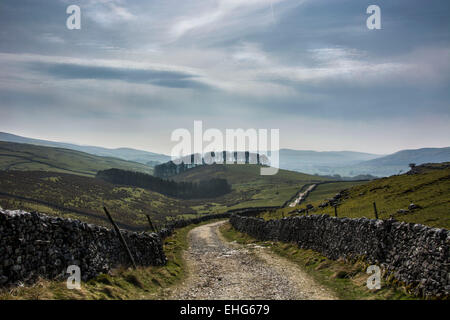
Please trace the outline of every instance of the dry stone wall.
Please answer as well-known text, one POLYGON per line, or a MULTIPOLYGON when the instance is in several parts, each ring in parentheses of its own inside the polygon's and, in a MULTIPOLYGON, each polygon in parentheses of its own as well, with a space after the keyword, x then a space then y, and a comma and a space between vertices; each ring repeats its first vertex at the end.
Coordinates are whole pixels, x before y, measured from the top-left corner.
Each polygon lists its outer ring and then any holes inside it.
POLYGON ((196 224, 207 221, 215 219, 226 219, 237 213, 242 216, 255 216, 262 212, 275 209, 280 207, 251 207, 249 208, 242 208, 230 210, 224 213, 214 214, 210 214, 190 219, 184 219, 176 220, 170 223, 166 224, 164 228, 159 231, 159 234, 163 239, 171 235, 175 229, 185 227, 192 224, 196 224))
MULTIPOLYGON (((64 279, 68 277, 66 273, 67 267, 71 265, 76 265, 80 267, 83 282, 101 273, 105 273, 116 267, 130 264, 127 254, 114 230, 91 224, 84 223, 78 220, 58 218, 34 212, 30 213, 19 210, 4 210, 0 208, 0 286, 16 285, 20 283, 33 283, 40 277, 50 279, 64 279)), ((163 265, 167 262, 163 249, 162 240, 172 234, 175 229, 213 219, 228 218, 232 215, 230 211, 222 214, 209 215, 185 220, 177 220, 167 225, 157 233, 134 232, 125 230, 121 230, 137 265, 143 266, 156 265, 163 265)), ((234 211, 244 215, 253 215, 268 208, 245 208, 234 211)))
MULTIPOLYGON (((31 212, 0 210, 0 286, 14 285, 20 283, 31 283, 40 277, 51 279, 67 278, 66 270, 69 265, 76 265, 80 267, 82 279, 85 281, 120 265, 129 265, 129 259, 114 230, 99 226, 84 223, 77 220, 57 218, 31 212)), ((166 263, 166 258, 163 251, 161 238, 155 233, 139 233, 121 230, 137 264, 142 266, 157 265, 162 265, 166 263)))
POLYGON ((311 249, 321 253, 331 259, 364 257, 368 263, 379 265, 385 269, 385 278, 393 277, 408 287, 415 295, 429 297, 450 297, 450 259, 449 255, 450 235, 449 230, 429 227, 417 224, 398 222, 392 219, 388 220, 374 220, 365 218, 355 219, 330 217, 326 215, 314 215, 288 218, 266 221, 259 218, 234 215, 230 219, 230 223, 239 231, 247 233, 260 240, 291 242, 297 243, 300 248, 311 249))

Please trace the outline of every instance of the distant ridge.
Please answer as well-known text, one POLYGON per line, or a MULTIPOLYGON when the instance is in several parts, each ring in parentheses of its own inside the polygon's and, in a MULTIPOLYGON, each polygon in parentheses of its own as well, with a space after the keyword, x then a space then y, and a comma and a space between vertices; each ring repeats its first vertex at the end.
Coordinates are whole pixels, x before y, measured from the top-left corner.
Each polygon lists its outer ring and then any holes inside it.
POLYGON ((446 147, 444 148, 425 148, 399 151, 390 155, 367 161, 362 162, 355 166, 354 166, 352 170, 360 174, 369 173, 380 176, 387 176, 400 173, 403 173, 409 170, 409 164, 412 163, 419 165, 427 163, 441 163, 450 161, 450 147, 446 147))
POLYGON ((98 156, 75 150, 63 148, 52 147, 21 143, 8 142, 0 141, 0 170, 39 171, 46 171, 66 173, 88 176, 95 176, 98 171, 113 168, 141 172, 151 174, 154 169, 151 167, 140 163, 119 159, 120 158, 98 156))
POLYGON ((69 149, 83 152, 99 156, 108 157, 113 157, 129 161, 137 162, 151 166, 169 161, 170 157, 166 155, 129 148, 122 148, 112 149, 94 146, 84 146, 75 144, 36 139, 24 137, 8 133, 0 132, 0 141, 20 143, 24 143, 43 146, 54 147, 69 149))
POLYGON ((408 166, 409 163, 416 163, 417 165, 425 163, 437 163, 446 162, 450 160, 450 147, 446 147, 444 148, 430 148, 412 149, 399 151, 390 155, 364 162, 364 164, 370 165, 374 165, 378 166, 383 165, 396 166, 394 165, 403 166, 408 166))
POLYGON ((330 152, 305 151, 286 149, 280 149, 280 168, 312 174, 317 174, 330 176, 337 175, 349 177, 353 177, 361 175, 371 175, 380 177, 403 173, 409 170, 409 163, 414 163, 418 165, 425 163, 438 163, 450 161, 450 146, 443 148, 425 148, 409 150, 402 150, 389 155, 380 155, 348 151, 330 152))
MULTIPOLYGON (((442 148, 425 148, 409 150, 402 150, 389 155, 383 155, 351 151, 320 151, 284 149, 279 150, 280 169, 327 176, 333 176, 337 175, 349 177, 372 175, 381 177, 396 174, 407 171, 409 162, 418 165, 425 163, 438 163, 450 161, 450 147, 442 148)), ((74 144, 28 138, 8 133, 0 132, 0 141, 20 143, 69 149, 104 157, 111 157, 139 163, 153 167, 170 161, 171 157, 167 155, 129 148, 108 149, 103 147, 89 146, 82 146, 74 144)))
POLYGON ((307 150, 280 149, 280 168, 288 170, 292 170, 312 174, 331 175, 336 174, 335 168, 345 167, 354 165, 364 161, 375 159, 384 156, 382 155, 350 151, 321 151, 323 152, 307 150))

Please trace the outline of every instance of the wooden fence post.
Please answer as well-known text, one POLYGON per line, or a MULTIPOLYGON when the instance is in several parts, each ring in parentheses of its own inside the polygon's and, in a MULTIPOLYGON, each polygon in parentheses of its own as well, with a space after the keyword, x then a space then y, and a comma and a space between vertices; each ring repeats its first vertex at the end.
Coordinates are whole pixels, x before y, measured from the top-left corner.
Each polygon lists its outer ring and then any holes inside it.
POLYGON ((154 225, 153 224, 151 220, 149 215, 146 215, 148 221, 151 228, 153 232, 158 232, 158 231, 154 225))
POLYGON ((124 247, 130 260, 132 264, 135 269, 137 268, 136 264, 129 248, 118 227, 114 221, 105 206, 103 208, 109 220, 113 226, 118 236, 120 241, 124 247))
POLYGON ((337 205, 334 206, 334 211, 335 217, 338 217, 337 209, 337 205))
POLYGON ((375 218, 378 219, 378 214, 376 204, 377 203, 373 202, 374 211, 375 215, 375 218))

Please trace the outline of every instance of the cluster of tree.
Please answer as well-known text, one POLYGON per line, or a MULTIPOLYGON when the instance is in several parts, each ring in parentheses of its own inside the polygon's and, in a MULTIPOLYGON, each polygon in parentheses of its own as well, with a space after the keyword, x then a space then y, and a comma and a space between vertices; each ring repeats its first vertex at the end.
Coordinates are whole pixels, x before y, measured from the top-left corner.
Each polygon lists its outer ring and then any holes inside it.
POLYGON ((177 165, 172 160, 165 163, 156 165, 154 168, 154 176, 162 178, 168 178, 186 171, 198 166, 209 164, 247 164, 270 165, 270 161, 266 155, 261 155, 257 153, 251 153, 247 151, 237 151, 233 152, 224 151, 220 152, 210 152, 203 155, 199 154, 193 154, 177 159, 177 165))
POLYGON ((225 179, 215 178, 208 180, 202 180, 197 183, 193 182, 176 182, 172 180, 166 180, 143 173, 123 170, 119 169, 109 169, 107 170, 99 171, 96 177, 105 181, 115 184, 125 185, 143 188, 163 194, 168 196, 185 199, 211 198, 220 196, 231 192, 231 186, 225 179))

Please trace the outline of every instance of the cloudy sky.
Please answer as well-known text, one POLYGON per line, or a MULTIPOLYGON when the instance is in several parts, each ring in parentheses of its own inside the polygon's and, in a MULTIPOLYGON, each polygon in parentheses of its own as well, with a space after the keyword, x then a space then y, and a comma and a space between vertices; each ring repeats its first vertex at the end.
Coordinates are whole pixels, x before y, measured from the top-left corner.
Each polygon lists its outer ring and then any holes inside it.
POLYGON ((204 128, 280 128, 280 146, 286 148, 317 150, 351 150, 384 154, 408 148, 450 146, 450 2, 433 0, 198 0, 79 0, 0 0, 0 130, 30 137, 109 147, 127 146, 156 152, 169 153, 174 144, 170 139, 171 132, 179 127, 193 130, 193 120, 202 120, 204 128), (382 30, 370 30, 366 27, 367 7, 375 3, 381 7, 382 30), (68 30, 66 8, 73 3, 81 7, 81 30, 68 30))

